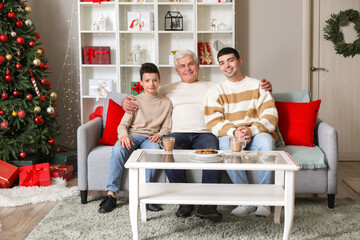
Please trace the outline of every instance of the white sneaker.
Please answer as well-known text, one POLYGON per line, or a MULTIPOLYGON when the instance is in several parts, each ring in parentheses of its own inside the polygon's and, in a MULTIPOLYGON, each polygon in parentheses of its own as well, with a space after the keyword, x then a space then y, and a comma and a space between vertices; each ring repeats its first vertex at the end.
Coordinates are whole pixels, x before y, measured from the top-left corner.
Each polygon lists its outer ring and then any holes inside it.
POLYGON ((250 206, 246 205, 246 206, 239 205, 239 206, 232 210, 231 213, 232 214, 238 216, 245 216, 252 212, 254 212, 256 210, 255 206, 251 206, 250 204, 250 206))
POLYGON ((258 216, 262 216, 266 217, 270 216, 271 212, 270 207, 268 206, 258 206, 256 212, 254 213, 258 216))

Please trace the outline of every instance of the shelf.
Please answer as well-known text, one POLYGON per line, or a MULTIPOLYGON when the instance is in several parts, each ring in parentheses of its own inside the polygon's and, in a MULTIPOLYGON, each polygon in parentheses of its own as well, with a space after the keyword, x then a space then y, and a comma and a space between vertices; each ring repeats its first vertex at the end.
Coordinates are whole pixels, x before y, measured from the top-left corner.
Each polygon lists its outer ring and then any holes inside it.
POLYGON ((80 2, 80 6, 93 7, 105 7, 115 5, 115 2, 113 1, 109 2, 101 2, 101 4, 97 3, 89 2, 80 2))
POLYGON ((88 68, 112 68, 116 67, 116 64, 81 64, 81 67, 88 68))
POLYGON ((168 204, 211 205, 238 205, 242 204, 247 205, 284 206, 284 190, 282 186, 267 184, 206 184, 184 183, 146 183, 144 184, 140 184, 140 192, 139 193, 140 203, 168 204))

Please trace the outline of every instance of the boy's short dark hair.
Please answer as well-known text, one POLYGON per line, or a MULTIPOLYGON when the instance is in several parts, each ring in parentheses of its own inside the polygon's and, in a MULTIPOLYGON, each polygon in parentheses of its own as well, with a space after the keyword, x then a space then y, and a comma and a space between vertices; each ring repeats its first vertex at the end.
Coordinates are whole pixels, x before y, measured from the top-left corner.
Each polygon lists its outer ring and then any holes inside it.
POLYGON ((158 68, 155 64, 151 63, 143 63, 140 68, 140 79, 143 80, 143 74, 146 73, 157 73, 160 80, 160 73, 158 68))
POLYGON ((217 59, 219 60, 219 57, 224 56, 222 55, 234 54, 234 55, 238 61, 240 59, 240 55, 238 51, 235 49, 230 47, 226 47, 224 48, 223 48, 219 51, 217 55, 217 59))

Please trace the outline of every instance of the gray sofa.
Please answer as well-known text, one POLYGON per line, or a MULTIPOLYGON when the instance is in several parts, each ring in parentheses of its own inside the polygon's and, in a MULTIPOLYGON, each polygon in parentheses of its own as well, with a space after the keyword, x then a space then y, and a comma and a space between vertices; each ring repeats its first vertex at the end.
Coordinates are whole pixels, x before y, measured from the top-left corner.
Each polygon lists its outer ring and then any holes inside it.
MULTIPOLYGON (((302 169, 296 173, 295 184, 295 193, 310 193, 315 194, 320 193, 324 193, 328 195, 328 207, 333 209, 335 197, 337 190, 338 143, 336 130, 326 123, 317 118, 315 132, 314 147, 295 146, 291 145, 279 147, 275 150, 283 150, 287 152, 298 162, 302 169), (324 165, 319 168, 319 165, 312 164, 312 158, 315 162, 323 159, 324 165)), ((102 135, 105 120, 98 117, 79 127, 77 131, 78 167, 78 187, 81 193, 81 201, 83 204, 87 203, 87 194, 88 190, 104 190, 107 183, 108 172, 112 146, 97 144, 102 135)), ((310 98, 307 91, 299 91, 295 92, 273 94, 276 101, 289 102, 309 102, 310 98)), ((201 182, 201 171, 187 171, 189 182, 201 182)), ((120 93, 110 93, 105 101, 103 116, 106 116, 108 98, 112 98, 115 102, 121 103, 120 93)), ((128 172, 126 168, 123 177, 121 189, 128 192, 128 172)), ((250 182, 257 182, 257 172, 247 172, 248 176, 250 182)), ((164 182, 167 180, 163 170, 156 180, 164 182)), ((229 180, 225 172, 224 172, 222 181, 228 182, 229 180)))

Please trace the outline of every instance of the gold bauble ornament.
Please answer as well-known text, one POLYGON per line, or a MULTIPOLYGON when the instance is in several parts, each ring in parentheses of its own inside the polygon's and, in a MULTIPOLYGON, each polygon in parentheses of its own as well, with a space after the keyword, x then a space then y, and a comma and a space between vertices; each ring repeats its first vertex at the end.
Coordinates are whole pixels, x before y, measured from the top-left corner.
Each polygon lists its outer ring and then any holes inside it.
POLYGON ((16 117, 18 115, 16 111, 13 111, 12 114, 13 117, 16 117))
POLYGON ((34 109, 35 112, 38 113, 42 110, 41 109, 39 106, 35 106, 34 109))
POLYGON ((37 49, 36 51, 37 55, 41 56, 43 53, 41 49, 37 49))
POLYGON ((36 58, 33 60, 33 64, 38 67, 38 65, 39 67, 41 63, 40 59, 36 58))
POLYGON ((6 54, 5 58, 9 61, 13 60, 12 59, 12 55, 10 54, 6 54))
POLYGON ((50 94, 50 98, 51 97, 55 99, 57 98, 57 96, 56 92, 51 92, 50 94))
POLYGON ((30 6, 26 6, 25 9, 26 12, 30 13, 32 9, 31 8, 30 6))

